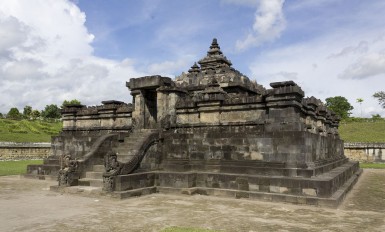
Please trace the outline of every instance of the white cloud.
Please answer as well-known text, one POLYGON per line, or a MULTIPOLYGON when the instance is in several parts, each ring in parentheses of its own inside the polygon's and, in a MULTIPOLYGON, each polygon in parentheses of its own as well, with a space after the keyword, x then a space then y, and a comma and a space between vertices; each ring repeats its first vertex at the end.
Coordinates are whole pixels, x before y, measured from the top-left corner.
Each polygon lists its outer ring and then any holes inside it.
POLYGON ((346 79, 364 79, 377 76, 379 75, 384 77, 385 71, 385 53, 372 53, 361 57, 354 63, 350 65, 340 74, 339 73, 339 78, 346 79))
POLYGON ((132 77, 136 77, 142 74, 133 68, 133 63, 126 59, 122 61, 110 60, 94 57, 92 43, 94 37, 85 26, 86 16, 74 3, 66 0, 39 0, 33 1, 22 0, 18 1, 0 1, 0 91, 0 112, 5 113, 12 107, 17 107, 21 110, 26 104, 38 109, 43 109, 46 104, 60 104, 65 100, 77 98, 84 104, 100 104, 101 100, 114 99, 130 102, 130 95, 124 83, 132 77))
POLYGON ((22 43, 27 39, 26 36, 26 29, 24 25, 15 18, 13 17, 5 17, 0 11, 0 39, 1 37, 0 44, 0 56, 3 58, 9 55, 11 49, 15 46, 22 43))
MULTIPOLYGON (((375 91, 379 91, 384 87, 385 73, 385 56, 383 52, 385 45, 385 40, 379 40, 373 41, 369 38, 374 38, 378 37, 378 31, 366 31, 355 37, 348 34, 332 34, 299 44, 286 46, 286 47, 264 52, 250 66, 251 71, 257 82, 267 87, 271 82, 288 80, 292 79, 301 86, 307 96, 314 96, 324 101, 327 97, 340 96, 345 96, 355 108, 352 113, 358 117, 361 115, 360 106, 356 101, 357 98, 363 98, 362 111, 364 117, 371 117, 372 114, 379 114, 385 117, 385 110, 380 107, 372 96, 375 91), (346 44, 360 44, 360 41, 370 41, 363 47, 367 47, 367 53, 356 52, 351 48, 347 53, 346 44), (340 56, 331 59, 329 54, 340 54, 340 56), (346 51, 344 55, 334 52, 336 51, 346 51), (283 74, 293 74, 292 76, 283 74), (342 80, 342 76, 347 78, 342 80), (370 77, 370 80, 364 79, 370 77)), ((350 46, 356 48, 361 46, 350 46)))
POLYGON ((305 9, 314 8, 318 8, 325 5, 332 4, 336 2, 336 0, 323 0, 311 1, 305 0, 301 0, 299 1, 290 1, 290 4, 288 5, 288 9, 292 11, 297 11, 305 9))
MULTIPOLYGON (((266 42, 272 41, 280 37, 286 26, 286 21, 284 16, 283 9, 284 0, 259 0, 257 5, 257 9, 255 15, 255 19, 251 32, 250 30, 245 39, 239 40, 236 42, 236 46, 237 50, 241 51, 246 49, 250 47, 256 47, 266 42)), ((246 2, 251 2, 250 0, 246 2)))
POLYGON ((171 74, 173 73, 180 70, 186 69, 186 67, 189 67, 193 65, 193 61, 195 57, 187 55, 187 56, 182 57, 174 61, 166 61, 149 65, 148 70, 149 73, 153 75, 157 74, 170 77, 175 76, 171 74))
POLYGON ((258 4, 259 0, 222 0, 222 2, 230 4, 235 4, 249 6, 254 6, 252 7, 258 6, 258 4))
POLYGON ((360 41, 358 45, 356 46, 351 46, 345 47, 339 52, 335 54, 330 55, 329 58, 337 58, 339 57, 348 55, 353 53, 359 53, 357 54, 366 53, 368 50, 368 42, 366 41, 360 41))

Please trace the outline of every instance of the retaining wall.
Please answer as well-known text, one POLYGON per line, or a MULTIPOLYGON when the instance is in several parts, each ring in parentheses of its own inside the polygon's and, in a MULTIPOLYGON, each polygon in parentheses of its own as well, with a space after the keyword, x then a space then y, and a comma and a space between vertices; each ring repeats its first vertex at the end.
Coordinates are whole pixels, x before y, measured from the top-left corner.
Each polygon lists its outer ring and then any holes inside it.
POLYGON ((344 146, 344 150, 345 156, 352 160, 363 162, 385 162, 385 143, 345 143, 344 146))
POLYGON ((22 160, 39 159, 43 159, 48 157, 51 153, 51 143, 24 143, 4 142, 0 142, 0 160, 22 160))

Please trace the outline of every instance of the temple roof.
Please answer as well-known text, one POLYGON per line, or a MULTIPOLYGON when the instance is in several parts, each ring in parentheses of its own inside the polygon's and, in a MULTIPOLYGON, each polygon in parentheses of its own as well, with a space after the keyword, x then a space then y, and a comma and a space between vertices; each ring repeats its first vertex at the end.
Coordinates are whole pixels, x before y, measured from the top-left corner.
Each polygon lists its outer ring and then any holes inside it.
POLYGON ((215 68, 219 67, 224 66, 230 67, 232 64, 223 54, 221 50, 220 51, 220 46, 218 45, 217 40, 218 39, 214 38, 210 47, 210 49, 207 53, 206 57, 205 57, 197 62, 201 65, 201 69, 203 70, 211 68, 215 68))
POLYGON ((214 38, 208 51, 206 56, 199 60, 197 65, 196 61, 188 71, 188 73, 183 73, 178 77, 176 79, 177 86, 195 89, 203 89, 212 83, 213 77, 219 85, 226 91, 232 91, 235 89, 245 92, 259 94, 264 91, 263 87, 255 82, 250 81, 250 79, 237 70, 233 68, 230 60, 228 60, 221 50, 216 38, 214 38))

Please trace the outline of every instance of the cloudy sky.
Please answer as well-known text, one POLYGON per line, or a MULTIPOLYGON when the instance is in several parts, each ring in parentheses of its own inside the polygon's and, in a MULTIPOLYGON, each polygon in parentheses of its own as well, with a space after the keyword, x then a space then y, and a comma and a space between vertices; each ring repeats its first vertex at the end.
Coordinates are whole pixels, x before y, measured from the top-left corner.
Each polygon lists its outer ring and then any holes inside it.
POLYGON ((353 115, 361 116, 361 107, 355 100, 362 97, 362 115, 368 117, 379 112, 384 118, 385 112, 372 96, 374 92, 385 90, 385 1, 373 0, 219 0, 197 0, 191 1, 169 0, 76 0, 0 0, 0 112, 7 113, 11 107, 18 107, 21 112, 26 104, 40 110, 47 104, 61 104, 64 100, 77 99, 88 105, 98 105, 101 101, 114 99, 131 103, 131 97, 125 84, 130 78, 156 74, 174 77, 189 69, 194 62, 205 56, 213 37, 217 38, 223 52, 232 62, 234 67, 249 77, 268 88, 270 82, 293 80, 302 87, 307 96, 314 96, 323 100, 328 97, 345 96, 355 108, 353 115))

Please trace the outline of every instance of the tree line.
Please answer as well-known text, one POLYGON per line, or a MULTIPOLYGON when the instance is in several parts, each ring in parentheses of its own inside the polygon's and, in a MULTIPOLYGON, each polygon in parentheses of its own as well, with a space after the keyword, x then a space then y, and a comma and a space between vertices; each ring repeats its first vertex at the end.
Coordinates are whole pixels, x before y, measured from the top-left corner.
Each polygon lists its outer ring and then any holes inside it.
POLYGON ((40 111, 36 109, 34 109, 30 106, 29 105, 25 106, 22 112, 21 113, 17 107, 13 107, 9 110, 7 114, 3 115, 4 114, 0 113, 0 118, 5 118, 15 120, 28 119, 26 120, 48 119, 53 120, 62 118, 61 117, 61 109, 62 109, 67 106, 72 105, 81 105, 80 101, 76 99, 72 99, 74 100, 65 100, 60 107, 55 104, 46 105, 44 109, 40 111))
MULTIPOLYGON (((326 107, 331 110, 333 111, 344 120, 348 119, 349 118, 351 114, 351 110, 355 109, 354 108, 348 101, 345 97, 339 96, 335 96, 337 97, 332 97, 326 98, 326 107)), ((373 94, 373 97, 377 99, 382 108, 385 108, 385 91, 380 91, 373 94)), ((359 105, 361 106, 363 101, 365 101, 361 98, 357 98, 357 103, 361 104, 359 105)), ((377 114, 372 116, 373 119, 379 119, 382 117, 381 116, 377 114)), ((361 118, 362 116, 362 108, 361 110, 361 118)))

